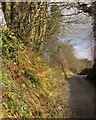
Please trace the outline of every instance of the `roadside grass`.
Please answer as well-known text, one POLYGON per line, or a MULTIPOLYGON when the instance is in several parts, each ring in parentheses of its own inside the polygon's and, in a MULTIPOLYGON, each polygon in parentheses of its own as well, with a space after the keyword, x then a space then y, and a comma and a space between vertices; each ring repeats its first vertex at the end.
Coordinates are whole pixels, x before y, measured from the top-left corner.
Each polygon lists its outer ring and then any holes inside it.
POLYGON ((0 43, 0 47, 2 47, 3 54, 2 55, 2 84, 1 82, 2 88, 2 118, 62 118, 66 117, 65 107, 68 101, 67 98, 65 101, 66 96, 68 96, 67 93, 68 87, 69 89, 68 83, 69 82, 65 80, 64 73, 58 68, 51 69, 41 57, 36 55, 31 49, 24 46, 22 42, 18 41, 19 40, 15 37, 14 33, 10 32, 11 31, 7 28, 3 30, 2 36, 0 39, 1 43, 4 43, 1 45, 0 43))
POLYGON ((23 118, 21 117, 28 118, 47 118, 54 117, 58 118, 64 117, 64 112, 63 114, 64 109, 63 102, 64 96, 62 96, 64 88, 63 87, 65 81, 64 80, 64 75, 61 70, 57 69, 53 71, 41 58, 36 56, 31 50, 32 49, 27 49, 23 51, 18 51, 17 54, 16 58, 16 62, 9 60, 6 59, 2 70, 2 116, 5 118, 23 118))

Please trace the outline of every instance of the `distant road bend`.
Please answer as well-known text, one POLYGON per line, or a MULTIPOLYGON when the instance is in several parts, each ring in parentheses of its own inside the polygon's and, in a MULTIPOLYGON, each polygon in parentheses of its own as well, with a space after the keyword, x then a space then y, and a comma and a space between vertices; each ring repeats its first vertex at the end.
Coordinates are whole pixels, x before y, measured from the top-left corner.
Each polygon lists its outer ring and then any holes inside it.
POLYGON ((86 80, 86 76, 82 75, 77 75, 79 76, 75 76, 69 79, 70 89, 70 101, 69 99, 70 103, 69 101, 70 105, 72 114, 71 117, 74 118, 95 118, 96 110, 95 111, 96 104, 95 106, 96 101, 95 92, 96 94, 94 86, 89 82, 86 80))

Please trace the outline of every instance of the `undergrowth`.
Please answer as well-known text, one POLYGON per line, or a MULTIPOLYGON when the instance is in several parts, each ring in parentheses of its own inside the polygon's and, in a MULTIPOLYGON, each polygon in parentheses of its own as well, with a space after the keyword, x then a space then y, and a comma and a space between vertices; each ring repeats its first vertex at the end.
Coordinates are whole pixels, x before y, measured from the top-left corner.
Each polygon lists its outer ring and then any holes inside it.
POLYGON ((15 36, 8 28, 2 30, 2 38, 0 39, 3 44, 2 47, 2 59, 3 57, 2 64, 2 117, 5 118, 53 118, 51 117, 57 118, 61 118, 65 116, 64 112, 63 95, 62 97, 63 91, 64 79, 64 75, 61 70, 57 69, 53 71, 43 60, 43 59, 36 55, 31 49, 24 46, 15 36))

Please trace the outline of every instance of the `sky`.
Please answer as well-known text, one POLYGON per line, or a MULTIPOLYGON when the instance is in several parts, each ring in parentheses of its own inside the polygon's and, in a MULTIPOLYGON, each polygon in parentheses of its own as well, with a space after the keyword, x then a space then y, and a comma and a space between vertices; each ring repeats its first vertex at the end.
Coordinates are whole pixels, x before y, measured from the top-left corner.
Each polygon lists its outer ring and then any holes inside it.
POLYGON ((85 31, 85 33, 83 30, 77 31, 74 30, 74 33, 71 35, 60 38, 62 40, 60 41, 68 42, 68 43, 73 45, 74 49, 75 56, 80 59, 84 59, 93 60, 93 56, 94 46, 94 41, 90 36, 89 32, 87 31, 90 29, 90 33, 92 30, 90 27, 89 29, 86 27, 84 28, 86 28, 85 31))
MULTIPOLYGON (((2 17, 4 16, 2 10, 0 8, 0 23, 2 23, 2 17)), ((1 4, 0 6, 1 8, 1 4)))
MULTIPOLYGON (((70 28, 70 34, 67 35, 62 37, 62 38, 59 39, 62 41, 66 41, 72 44, 74 47, 76 57, 80 59, 85 59, 92 60, 93 58, 93 53, 92 55, 93 51, 92 53, 94 47, 94 43, 92 37, 92 33, 91 35, 92 31, 92 27, 91 22, 90 23, 91 18, 87 16, 87 20, 85 17, 85 21, 87 21, 86 23, 76 24, 71 25, 70 28)), ((2 16, 4 16, 1 9, 0 10, 0 22, 2 22, 2 16)), ((88 0, 85 2, 90 1, 88 0)), ((83 1, 85 0, 81 0, 83 1)), ((60 0, 59 1, 60 3, 60 0)), ((64 0, 63 1, 64 3, 64 0)))
MULTIPOLYGON (((94 45, 93 35, 92 28, 93 28, 92 23, 92 19, 89 15, 84 13, 80 13, 80 14, 73 16, 72 20, 69 19, 71 19, 69 16, 68 20, 70 21, 74 20, 72 21, 78 21, 74 23, 71 23, 68 28, 68 33, 61 38, 60 39, 60 40, 65 42, 65 41, 73 45, 76 57, 80 59, 84 59, 93 60, 94 56, 93 57, 94 45)), ((68 13, 67 11, 65 12, 69 14, 74 13, 74 9, 72 10, 68 10, 68 13)), ((90 0, 86 0, 87 3, 90 0)), ((85 1, 83 0, 78 0, 81 1, 85 1)), ((77 0, 72 0, 75 1, 77 0)))
POLYGON ((75 56, 80 59, 84 59, 93 60, 93 55, 94 41, 92 40, 84 40, 77 38, 69 39, 71 38, 65 39, 68 37, 64 38, 61 38, 62 41, 67 42, 70 44, 72 44, 74 49, 75 56))
POLYGON ((62 41, 67 42, 73 45, 75 53, 75 56, 80 59, 84 59, 93 60, 94 43, 92 32, 92 26, 93 28, 92 24, 92 20, 91 17, 84 15, 85 19, 83 19, 87 22, 82 23, 82 22, 77 24, 73 23, 75 24, 71 24, 71 26, 69 28, 69 33, 61 38, 59 39, 62 41))
POLYGON ((74 44, 75 54, 77 57, 77 58, 84 59, 84 58, 90 60, 94 59, 93 58, 93 51, 92 53, 93 49, 93 44, 94 46, 93 41, 88 40, 74 39, 75 40, 70 43, 74 44))

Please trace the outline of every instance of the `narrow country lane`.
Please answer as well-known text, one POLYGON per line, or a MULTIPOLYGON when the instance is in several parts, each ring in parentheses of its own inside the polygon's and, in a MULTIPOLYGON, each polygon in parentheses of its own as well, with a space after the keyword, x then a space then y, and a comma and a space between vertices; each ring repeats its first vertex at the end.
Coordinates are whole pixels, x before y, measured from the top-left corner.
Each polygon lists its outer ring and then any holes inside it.
POLYGON ((71 110, 72 113, 70 117, 73 118, 94 118, 96 113, 95 106, 96 108, 95 102, 96 104, 95 90, 94 86, 89 82, 86 80, 86 76, 80 75, 73 77, 69 79, 70 91, 70 98, 69 102, 71 110))

